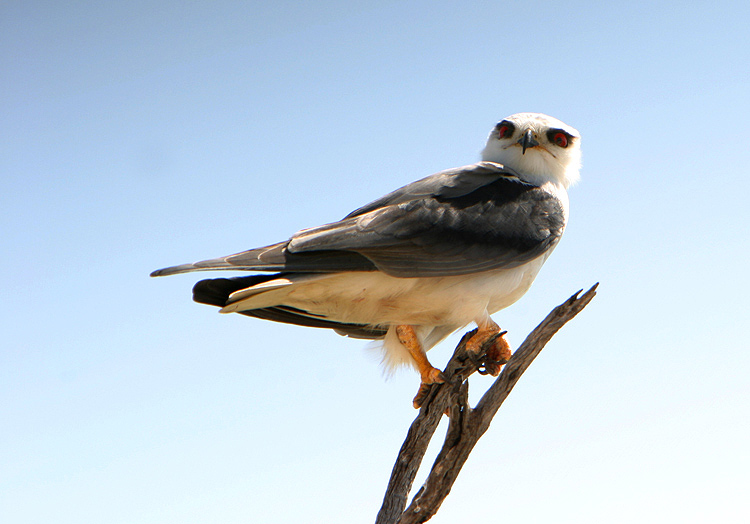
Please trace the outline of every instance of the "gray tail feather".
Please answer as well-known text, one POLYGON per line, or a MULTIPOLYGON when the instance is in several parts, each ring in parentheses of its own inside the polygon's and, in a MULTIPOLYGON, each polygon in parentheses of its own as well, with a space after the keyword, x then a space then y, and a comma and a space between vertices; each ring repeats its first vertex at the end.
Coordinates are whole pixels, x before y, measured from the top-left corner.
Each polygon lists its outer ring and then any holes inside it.
POLYGON ((191 272, 197 270, 194 264, 181 264, 183 265, 174 266, 156 270, 150 273, 150 277, 156 277, 172 275, 191 272))
POLYGON ((154 271, 149 275, 152 277, 159 277, 192 272, 196 271, 219 270, 239 270, 246 269, 229 263, 228 263, 225 258, 219 258, 199 262, 174 266, 161 269, 154 271))

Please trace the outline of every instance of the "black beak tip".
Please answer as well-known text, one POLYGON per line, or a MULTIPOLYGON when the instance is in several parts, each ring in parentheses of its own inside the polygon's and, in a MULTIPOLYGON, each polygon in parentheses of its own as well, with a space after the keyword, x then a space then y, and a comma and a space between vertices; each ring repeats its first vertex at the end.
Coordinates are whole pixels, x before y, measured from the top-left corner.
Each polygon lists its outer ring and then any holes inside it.
POLYGON ((529 129, 522 135, 518 142, 522 147, 522 154, 525 154, 526 148, 531 148, 539 145, 538 141, 533 137, 533 132, 529 129))

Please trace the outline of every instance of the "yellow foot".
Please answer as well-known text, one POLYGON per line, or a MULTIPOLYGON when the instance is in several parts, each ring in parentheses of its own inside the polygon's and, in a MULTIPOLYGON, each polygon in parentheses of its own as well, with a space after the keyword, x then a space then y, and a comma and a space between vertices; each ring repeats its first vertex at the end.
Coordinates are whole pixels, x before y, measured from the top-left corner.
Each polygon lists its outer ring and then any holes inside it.
POLYGON ((428 395, 431 388, 432 384, 444 383, 446 381, 444 375, 439 369, 433 367, 426 373, 422 374, 422 380, 417 394, 413 400, 413 405, 415 409, 419 409, 428 395))
POLYGON ((479 353, 483 345, 491 338, 500 332, 500 327, 493 323, 493 324, 483 328, 481 326, 476 332, 468 341, 465 347, 468 352, 479 353))
POLYGON ((413 400, 413 407, 418 410, 424 402, 431 388, 431 384, 421 383, 418 392, 413 400))
POLYGON ((493 376, 497 376, 500 372, 502 366, 508 362, 512 355, 509 343, 507 341, 504 336, 506 332, 502 332, 493 342, 492 345, 486 354, 485 361, 485 372, 493 376))
POLYGON ((504 336, 507 332, 500 332, 500 327, 491 321, 484 326, 480 326, 477 331, 466 344, 466 349, 470 352, 479 353, 485 344, 492 340, 491 345, 486 354, 485 360, 484 371, 479 371, 483 374, 491 374, 493 377, 498 375, 503 365, 508 362, 512 354, 508 343, 504 336))

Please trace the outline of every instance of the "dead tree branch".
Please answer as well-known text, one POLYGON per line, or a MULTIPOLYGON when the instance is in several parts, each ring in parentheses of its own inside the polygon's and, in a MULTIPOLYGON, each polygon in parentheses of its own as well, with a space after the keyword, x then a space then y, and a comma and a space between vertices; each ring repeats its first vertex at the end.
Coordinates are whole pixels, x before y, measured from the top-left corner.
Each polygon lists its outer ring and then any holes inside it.
POLYGON ((425 522, 434 516, 449 493, 461 469, 478 440, 487 430, 494 416, 520 377, 556 332, 583 309, 596 295, 597 284, 579 297, 581 290, 555 309, 533 330, 509 360, 498 377, 473 409, 468 404, 468 376, 481 369, 489 341, 478 355, 466 352, 465 345, 473 332, 468 333, 462 338, 444 372, 446 383, 434 385, 409 429, 394 466, 382 506, 377 517, 376 524, 415 524, 425 522), (424 484, 414 497, 410 505, 406 508, 408 494, 430 441, 444 413, 449 413, 450 420, 444 443, 424 484))

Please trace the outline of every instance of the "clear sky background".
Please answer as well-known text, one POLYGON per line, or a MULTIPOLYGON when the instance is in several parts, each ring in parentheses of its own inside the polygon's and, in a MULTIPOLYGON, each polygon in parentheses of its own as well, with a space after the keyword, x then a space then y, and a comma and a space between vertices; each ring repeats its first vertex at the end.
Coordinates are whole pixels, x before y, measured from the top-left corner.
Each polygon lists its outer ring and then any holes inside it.
MULTIPOLYGON (((503 117, 522 110, 548 113, 581 130, 583 181, 571 190, 571 219, 566 235, 525 298, 495 317, 516 347, 549 310, 579 289, 601 282, 598 297, 554 338, 519 383, 466 465, 434 523, 749 522, 750 440, 749 262, 750 8, 745 1, 679 2, 597 2, 349 1, 318 2, 3 2, 0 6, 0 244, 2 248, 0 321, 0 521, 10 523, 350 523, 374 521, 395 457, 415 412, 410 405, 419 377, 406 370, 387 381, 365 343, 322 331, 217 314, 215 309, 190 302, 195 275, 149 279, 152 269, 231 253, 285 239, 299 229, 328 222, 414 179, 476 161, 491 127, 503 117)), ((429 353, 435 364, 445 364, 457 340, 455 336, 429 353)), ((474 401, 491 381, 479 376, 470 382, 474 401)))

